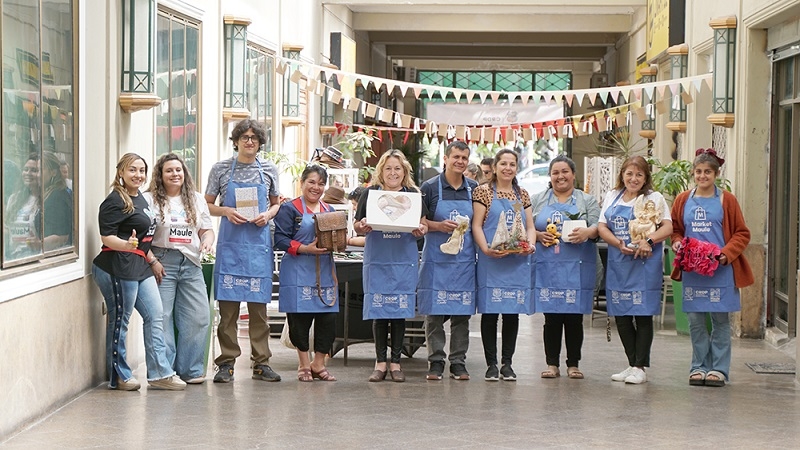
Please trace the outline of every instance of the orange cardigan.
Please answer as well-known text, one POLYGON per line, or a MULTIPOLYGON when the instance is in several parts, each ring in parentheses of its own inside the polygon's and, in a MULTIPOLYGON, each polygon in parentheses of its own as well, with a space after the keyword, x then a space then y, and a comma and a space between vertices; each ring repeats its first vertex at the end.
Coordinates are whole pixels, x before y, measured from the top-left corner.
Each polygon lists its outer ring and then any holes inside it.
MULTIPOLYGON (((722 202, 723 214, 722 226, 725 244, 721 251, 733 267, 734 281, 735 287, 740 288, 748 286, 754 283, 754 278, 750 266, 743 253, 750 240, 750 231, 746 225, 738 202, 733 194, 723 190, 723 198, 722 202)), ((684 206, 692 191, 684 191, 676 197, 672 207, 671 214, 673 226, 672 243, 684 239, 685 230, 683 220, 684 206)), ((674 268, 670 278, 680 281, 682 273, 679 269, 674 268)))

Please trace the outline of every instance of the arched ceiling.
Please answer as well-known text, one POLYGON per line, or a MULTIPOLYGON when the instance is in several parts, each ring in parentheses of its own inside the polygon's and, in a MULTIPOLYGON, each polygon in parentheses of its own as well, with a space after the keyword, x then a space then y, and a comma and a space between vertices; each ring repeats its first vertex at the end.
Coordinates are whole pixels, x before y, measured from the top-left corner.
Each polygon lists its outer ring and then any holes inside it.
POLYGON ((353 30, 368 34, 372 44, 385 45, 387 56, 393 59, 438 60, 504 60, 599 61, 622 36, 632 32, 634 14, 641 8, 646 8, 647 0, 481 0, 323 0, 322 4, 346 6, 353 13, 353 30))

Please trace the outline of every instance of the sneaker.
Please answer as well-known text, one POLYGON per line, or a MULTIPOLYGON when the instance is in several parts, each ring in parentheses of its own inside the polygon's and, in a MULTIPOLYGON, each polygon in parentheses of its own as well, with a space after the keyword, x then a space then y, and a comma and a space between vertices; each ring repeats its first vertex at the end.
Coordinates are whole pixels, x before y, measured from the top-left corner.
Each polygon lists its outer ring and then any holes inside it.
POLYGON ((506 381, 516 381, 516 375, 512 368, 511 368, 510 364, 505 364, 501 366, 500 373, 501 379, 502 379, 506 381))
POLYGON ((281 381, 281 376, 275 372, 273 370, 269 365, 264 364, 260 364, 255 366, 254 365, 252 378, 254 379, 272 382, 277 382, 281 381))
POLYGON ((444 361, 434 361, 430 363, 430 367, 426 377, 427 380, 442 380, 445 365, 444 361))
POLYGON ((639 368, 633 367, 630 375, 624 379, 626 384, 641 384, 646 382, 647 380, 646 374, 644 370, 639 368))
POLYGON ((124 381, 118 379, 117 383, 116 390, 129 391, 135 391, 140 389, 141 385, 136 378, 132 377, 128 380, 124 381))
POLYGON ((232 364, 224 363, 218 366, 218 370, 214 377, 213 382, 218 383, 228 383, 234 381, 234 368, 232 364))
POLYGON ((148 381, 148 389, 167 390, 184 390, 187 384, 182 380, 177 376, 177 375, 152 381, 148 381))
POLYGON ((634 368, 633 366, 629 366, 624 370, 618 373, 616 373, 611 376, 611 380, 613 381, 620 382, 624 382, 629 375, 631 375, 634 368))
POLYGON ((200 376, 191 378, 187 379, 183 380, 188 384, 203 384, 206 380, 207 379, 203 376, 200 376))
POLYGON ((498 369, 496 365, 490 365, 487 370, 484 379, 487 381, 498 381, 499 379, 499 373, 498 369))
POLYGON ((470 378, 469 374, 464 364, 450 364, 450 370, 451 374, 450 377, 456 380, 469 380, 470 378))

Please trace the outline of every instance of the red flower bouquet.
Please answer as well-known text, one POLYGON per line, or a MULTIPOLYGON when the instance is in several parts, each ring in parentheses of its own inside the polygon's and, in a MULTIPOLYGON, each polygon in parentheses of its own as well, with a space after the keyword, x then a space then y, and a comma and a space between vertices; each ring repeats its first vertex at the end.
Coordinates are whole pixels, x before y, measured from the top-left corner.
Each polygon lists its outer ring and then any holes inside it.
POLYGON ((695 272, 704 276, 712 276, 719 266, 719 258, 721 254, 720 248, 715 244, 688 237, 682 240, 680 250, 676 253, 676 257, 673 262, 673 266, 685 272, 695 272))

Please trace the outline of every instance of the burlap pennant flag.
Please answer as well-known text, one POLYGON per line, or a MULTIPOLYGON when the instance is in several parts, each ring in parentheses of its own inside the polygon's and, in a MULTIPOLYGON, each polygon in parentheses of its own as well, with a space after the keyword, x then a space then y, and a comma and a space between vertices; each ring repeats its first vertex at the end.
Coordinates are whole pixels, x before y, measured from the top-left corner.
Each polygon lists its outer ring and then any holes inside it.
POLYGON ((351 98, 347 108, 350 111, 355 112, 359 111, 360 106, 362 102, 359 98, 351 98))

